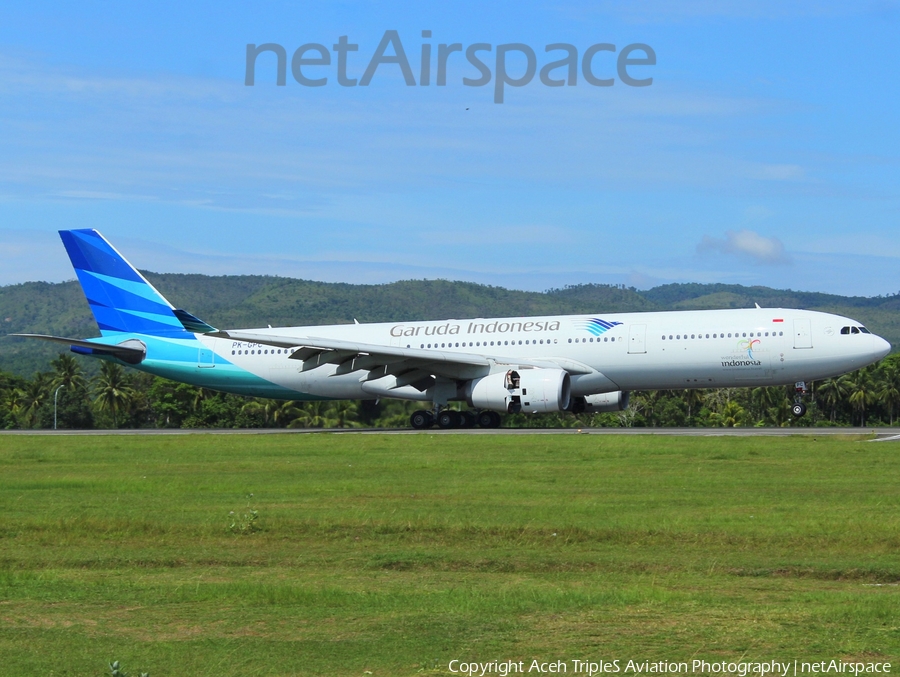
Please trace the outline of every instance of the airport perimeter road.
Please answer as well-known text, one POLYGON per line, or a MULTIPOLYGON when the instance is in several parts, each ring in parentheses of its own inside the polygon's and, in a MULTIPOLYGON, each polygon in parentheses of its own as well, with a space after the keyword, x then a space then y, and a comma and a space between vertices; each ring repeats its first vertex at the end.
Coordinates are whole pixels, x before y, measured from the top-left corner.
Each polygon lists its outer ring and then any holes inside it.
POLYGON ((247 435, 284 434, 323 434, 328 433, 346 435, 375 434, 402 435, 569 435, 575 434, 606 435, 712 436, 787 436, 792 435, 815 436, 853 436, 872 437, 872 441, 900 441, 900 427, 884 428, 857 428, 853 427, 825 428, 796 428, 566 428, 540 429, 517 428, 479 429, 458 429, 444 430, 436 428, 422 431, 407 429, 132 429, 106 430, 20 430, 0 431, 0 436, 35 435, 102 436, 171 435, 247 435))

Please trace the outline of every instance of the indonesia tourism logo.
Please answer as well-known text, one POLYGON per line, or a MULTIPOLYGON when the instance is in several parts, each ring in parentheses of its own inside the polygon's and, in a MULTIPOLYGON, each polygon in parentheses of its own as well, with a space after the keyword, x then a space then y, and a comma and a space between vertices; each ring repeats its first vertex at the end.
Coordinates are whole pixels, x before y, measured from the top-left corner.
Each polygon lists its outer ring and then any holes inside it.
POLYGON ((760 343, 759 339, 752 338, 750 339, 745 339, 738 342, 738 350, 742 352, 746 350, 748 355, 749 359, 754 360, 753 350, 756 345, 760 343))

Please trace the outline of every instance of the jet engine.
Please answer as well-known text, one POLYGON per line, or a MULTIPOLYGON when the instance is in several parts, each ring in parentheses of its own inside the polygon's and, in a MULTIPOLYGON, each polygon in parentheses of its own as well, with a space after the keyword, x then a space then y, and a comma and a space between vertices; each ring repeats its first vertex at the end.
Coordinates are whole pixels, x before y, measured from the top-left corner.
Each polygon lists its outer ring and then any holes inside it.
POLYGON ((629 406, 630 392, 626 391, 615 391, 613 392, 589 395, 582 397, 573 398, 571 410, 576 413, 586 412, 593 413, 601 413, 623 411, 629 406))
POLYGON ((477 408, 508 413, 543 413, 563 411, 568 408, 570 401, 570 378, 568 373, 561 369, 527 369, 515 370, 511 369, 506 372, 499 372, 469 382, 466 397, 469 405, 477 408))

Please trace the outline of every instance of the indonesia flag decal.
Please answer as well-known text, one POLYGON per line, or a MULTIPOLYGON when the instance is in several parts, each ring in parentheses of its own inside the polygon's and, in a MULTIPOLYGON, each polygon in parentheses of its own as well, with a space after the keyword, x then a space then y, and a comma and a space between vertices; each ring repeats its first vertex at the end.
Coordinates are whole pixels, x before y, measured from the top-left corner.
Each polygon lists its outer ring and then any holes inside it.
POLYGON ((772 321, 776 323, 780 323, 784 321, 783 320, 782 318, 777 318, 779 319, 773 319, 772 321))

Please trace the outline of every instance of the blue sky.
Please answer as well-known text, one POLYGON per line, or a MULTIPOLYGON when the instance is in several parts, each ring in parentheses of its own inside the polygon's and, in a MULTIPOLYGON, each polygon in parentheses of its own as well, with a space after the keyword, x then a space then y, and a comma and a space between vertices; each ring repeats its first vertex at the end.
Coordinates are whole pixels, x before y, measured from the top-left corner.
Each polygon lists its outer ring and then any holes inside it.
MULTIPOLYGON (((892 294, 900 290, 900 134, 896 120, 900 95, 900 2, 744 2, 689 0, 685 2, 309 3, 82 3, 0 7, 0 284, 73 278, 56 230, 97 227, 137 266, 161 272, 260 273, 333 281, 368 282, 443 277, 535 290, 586 282, 621 283, 644 288, 668 282, 724 282, 863 295, 892 294), (348 76, 359 78, 386 30, 397 30, 417 79, 422 43, 524 43, 535 49, 539 68, 550 60, 545 45, 569 42, 582 53, 593 43, 648 44, 658 63, 633 70, 654 80, 649 87, 594 87, 580 76, 577 85, 551 89, 538 82, 505 90, 505 103, 493 104, 493 86, 467 87, 461 80, 478 74, 459 54, 449 60, 447 86, 406 86, 397 65, 381 65, 369 87, 340 87, 334 64, 310 71, 329 78, 326 87, 308 88, 291 79, 276 87, 273 54, 259 57, 254 87, 244 86, 246 44, 279 43, 290 54, 303 43, 333 44, 344 34, 360 49, 349 55, 348 76)), ((615 76, 615 54, 595 60, 602 76, 615 76)), ((510 74, 523 73, 524 57, 510 58, 510 74)))

